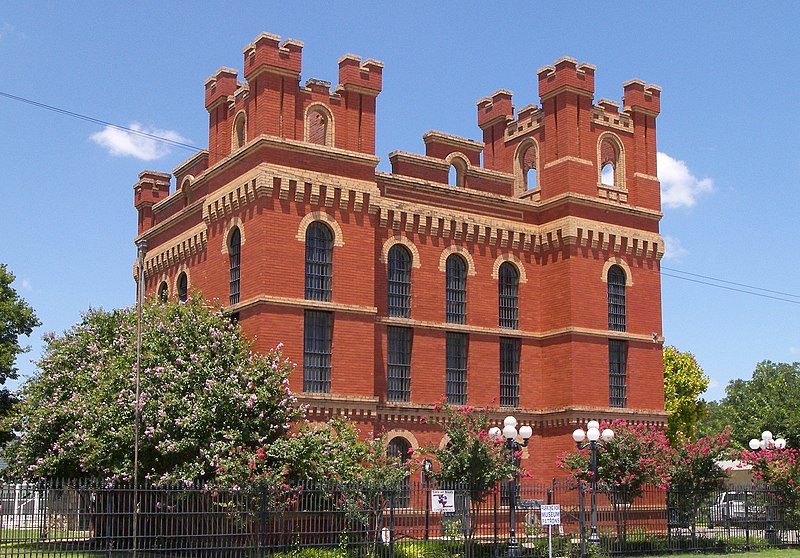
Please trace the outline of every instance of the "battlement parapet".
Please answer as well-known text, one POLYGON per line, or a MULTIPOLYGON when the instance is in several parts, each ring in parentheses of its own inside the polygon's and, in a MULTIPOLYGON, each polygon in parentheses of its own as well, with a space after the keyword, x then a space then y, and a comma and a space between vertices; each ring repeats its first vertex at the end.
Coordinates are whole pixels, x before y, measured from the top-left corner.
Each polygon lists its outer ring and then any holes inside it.
POLYGON ((436 131, 429 131, 422 136, 426 146, 426 156, 444 159, 452 153, 457 152, 466 156, 472 166, 480 166, 480 155, 484 148, 484 143, 477 141, 448 134, 436 131))
POLYGON ((299 78, 302 65, 302 56, 303 42, 289 38, 281 42, 280 36, 262 32, 255 40, 243 49, 245 74, 246 79, 250 81, 263 71, 299 78))
POLYGON ((500 122, 505 123, 514 119, 514 107, 512 103, 512 91, 501 89, 494 92, 491 96, 477 100, 478 118, 478 125, 481 129, 485 129, 494 125, 500 122))
POLYGON ((542 101, 564 90, 569 90, 583 95, 594 96, 594 80, 595 66, 584 62, 579 64, 576 59, 568 57, 562 57, 552 65, 541 68, 537 71, 539 87, 539 95, 542 101))
POLYGON ((205 106, 207 110, 211 110, 215 106, 221 102, 228 100, 229 97, 233 97, 239 87, 238 74, 236 70, 226 67, 222 67, 205 81, 205 106))
POLYGON ((637 79, 633 79, 623 84, 624 91, 623 100, 623 105, 625 110, 638 111, 657 116, 660 112, 660 95, 662 88, 656 85, 649 84, 637 79))
POLYGON ((362 61, 361 57, 347 53, 338 60, 339 72, 339 86, 346 91, 353 91, 364 94, 375 96, 382 91, 382 73, 384 65, 382 62, 372 59, 367 59, 362 61))

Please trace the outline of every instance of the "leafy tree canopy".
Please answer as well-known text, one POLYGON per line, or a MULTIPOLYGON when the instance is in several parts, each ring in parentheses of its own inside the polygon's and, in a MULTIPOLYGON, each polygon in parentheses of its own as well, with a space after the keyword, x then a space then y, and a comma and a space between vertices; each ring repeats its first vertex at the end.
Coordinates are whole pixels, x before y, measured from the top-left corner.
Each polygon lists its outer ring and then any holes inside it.
POLYGON ((721 424, 730 424, 732 442, 743 448, 747 448, 750 438, 760 438, 760 434, 765 430, 772 431, 775 437, 783 436, 790 447, 800 448, 800 361, 791 364, 763 361, 757 365, 750 380, 739 379, 731 381, 725 389, 726 395, 717 405, 709 405, 709 417, 701 424, 701 431, 706 432, 718 431, 721 424))
POLYGON ((669 440, 675 445, 681 437, 692 439, 696 438, 697 422, 705 416, 706 410, 705 402, 698 397, 705 392, 709 384, 709 378, 705 376, 694 355, 688 352, 681 352, 672 346, 666 346, 663 352, 664 372, 665 409, 669 415, 669 419, 666 434, 669 440))
POLYGON ((19 337, 23 335, 27 336, 31 334, 33 329, 41 324, 35 315, 33 310, 18 294, 10 285, 16 277, 7 268, 6 264, 0 264, 0 385, 4 384, 7 379, 17 379, 18 370, 15 366, 16 355, 29 350, 19 344, 19 337))
MULTIPOLYGON (((143 305, 142 321, 140 477, 156 482, 174 479, 213 479, 223 462, 247 449, 253 452, 287 435, 293 423, 301 414, 288 387, 288 375, 294 366, 281 356, 280 346, 263 357, 252 353, 238 326, 218 309, 209 308, 201 298, 191 297, 186 303, 149 301, 143 305)), ((89 310, 80 322, 60 336, 46 336, 44 356, 38 364, 40 372, 22 387, 22 400, 14 414, 14 428, 22 435, 5 450, 10 474, 31 477, 45 476, 131 478, 133 470, 136 356, 136 312, 131 308, 111 311, 89 310)))

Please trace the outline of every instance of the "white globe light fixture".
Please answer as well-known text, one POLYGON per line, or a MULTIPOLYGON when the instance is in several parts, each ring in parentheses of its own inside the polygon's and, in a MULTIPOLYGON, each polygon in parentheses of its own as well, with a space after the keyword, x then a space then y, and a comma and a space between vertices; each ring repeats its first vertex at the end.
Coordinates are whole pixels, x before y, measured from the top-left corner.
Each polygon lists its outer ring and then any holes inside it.
POLYGON ((748 443, 749 447, 753 451, 772 449, 782 450, 786 448, 787 443, 784 437, 774 438, 773 432, 766 430, 762 432, 760 439, 756 438, 752 438, 748 443))
POLYGON ((597 472, 597 454, 598 450, 604 447, 606 443, 612 441, 615 435, 614 431, 610 428, 605 428, 601 431, 599 421, 592 420, 587 423, 587 430, 585 431, 581 428, 576 429, 572 434, 573 439, 580 450, 589 449, 591 453, 590 457, 591 479, 592 490, 591 491, 591 532, 588 540, 593 543, 599 543, 599 536, 597 532, 597 503, 596 498, 598 473, 597 472))

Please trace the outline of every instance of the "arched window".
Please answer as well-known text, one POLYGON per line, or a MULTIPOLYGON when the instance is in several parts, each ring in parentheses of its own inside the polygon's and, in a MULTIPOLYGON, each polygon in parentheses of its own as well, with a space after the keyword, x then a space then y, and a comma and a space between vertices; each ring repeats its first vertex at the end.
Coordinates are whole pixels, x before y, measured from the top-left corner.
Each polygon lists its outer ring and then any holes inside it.
POLYGON ((614 265, 609 268, 607 278, 608 300, 608 329, 614 331, 626 331, 626 275, 624 270, 618 265, 614 265))
POLYGON ((499 304, 499 323, 500 327, 515 329, 518 327, 518 294, 519 274, 516 267, 509 262, 505 262, 500 266, 498 274, 499 304))
POLYGON ((388 316, 408 318, 410 316, 411 300, 411 255, 407 248, 400 244, 396 244, 389 250, 388 257, 387 287, 388 299, 388 316))
POLYGON ((456 156, 451 159, 448 175, 448 185, 452 186, 463 187, 464 185, 464 178, 467 168, 467 162, 459 156, 456 156))
POLYGON ((246 142, 246 125, 247 121, 245 112, 240 112, 236 117, 234 122, 233 139, 233 150, 243 147, 246 142))
POLYGON ((446 322, 451 323, 462 324, 466 323, 466 294, 467 266, 466 261, 460 255, 452 254, 446 259, 446 322))
POLYGON ((326 145, 328 136, 328 119, 326 114, 319 110, 311 110, 308 114, 308 141, 315 144, 326 145))
POLYGON ((523 179, 525 186, 525 190, 532 190, 538 188, 537 177, 537 150, 535 144, 530 144, 520 155, 519 163, 523 179))
POLYGON ((230 234, 229 247, 230 279, 229 283, 230 287, 230 296, 229 300, 231 305, 236 304, 240 301, 240 261, 241 239, 241 234, 238 227, 234 227, 230 234))
POLYGON ((187 301, 188 297, 188 278, 186 273, 184 271, 179 275, 177 284, 178 288, 178 292, 179 300, 183 302, 187 301))
POLYGON ((162 281, 158 289, 158 299, 162 302, 167 302, 169 297, 169 288, 166 281, 162 281))
MULTIPOLYGON (((399 436, 391 439, 387 447, 387 456, 396 457, 403 466, 410 457, 409 452, 411 445, 405 438, 399 436)), ((407 476, 401 481, 396 498, 396 503, 397 507, 405 508, 409 507, 410 500, 409 493, 409 484, 407 476)))
POLYGON ((315 221, 309 225, 306 231, 306 258, 305 281, 305 298, 310 300, 331 301, 332 267, 333 234, 330 228, 321 221, 315 221))
POLYGON ((623 188, 621 167, 621 150, 620 145, 609 137, 605 137, 601 142, 600 147, 600 157, 599 161, 600 173, 600 182, 604 185, 619 188, 623 188))

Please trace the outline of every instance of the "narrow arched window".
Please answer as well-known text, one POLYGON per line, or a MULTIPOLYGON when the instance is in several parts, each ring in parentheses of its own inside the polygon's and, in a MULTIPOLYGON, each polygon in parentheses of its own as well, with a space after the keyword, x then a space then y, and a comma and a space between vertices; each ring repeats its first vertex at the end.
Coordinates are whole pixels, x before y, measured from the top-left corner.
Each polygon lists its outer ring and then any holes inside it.
POLYGON ((229 300, 231 305, 236 304, 240 301, 240 261, 241 239, 241 234, 238 227, 234 227, 230 234, 229 246, 230 282, 229 280, 230 292, 229 300))
POLYGON ((600 149, 600 181, 603 185, 610 186, 617 186, 617 170, 619 162, 619 153, 618 149, 612 141, 608 139, 604 139, 601 144, 600 149))
POLYGON ((466 296, 467 264, 462 256, 455 254, 451 254, 446 261, 446 322, 451 323, 462 324, 466 323, 466 296))
POLYGON ((505 262, 500 266, 498 274, 499 304, 499 323, 500 327, 515 329, 518 327, 518 292, 519 274, 515 266, 509 262, 505 262))
MULTIPOLYGON (((392 439, 387 446, 387 455, 398 459, 401 465, 404 465, 410 457, 409 452, 411 445, 405 438, 399 436, 392 439)), ((396 507, 405 508, 409 507, 410 502, 409 485, 408 476, 405 476, 401 482, 395 499, 396 507)))
POLYGON ((332 266, 333 234, 330 228, 320 221, 315 221, 309 225, 306 231, 306 258, 305 281, 305 298, 311 300, 330 301, 331 297, 332 277, 332 266))
POLYGON ((537 188, 537 150, 535 145, 530 145, 522 154, 520 158, 520 165, 525 185, 525 190, 532 190, 537 188))
POLYGON ((388 257, 387 289, 388 297, 388 316, 408 318, 410 316, 411 302, 411 264, 412 258, 407 248, 400 244, 396 244, 389 250, 388 257))
POLYGON ((451 164, 448 173, 448 185, 452 186, 463 187, 465 183, 465 175, 467 168, 467 163, 460 157, 455 157, 451 160, 451 164))
POLYGON ((608 329, 614 331, 626 331, 626 276, 625 271, 619 266, 615 265, 609 268, 607 277, 608 299, 608 329))
POLYGON ((234 125, 234 132, 233 145, 234 149, 238 149, 244 146, 246 139, 246 116, 244 112, 242 112, 236 117, 234 125))
POLYGON ((188 297, 188 278, 186 273, 182 272, 179 276, 177 284, 178 288, 178 292, 179 300, 183 302, 187 301, 188 297))
POLYGON ((321 111, 315 110, 311 110, 308 114, 308 141, 315 144, 326 145, 327 141, 328 125, 327 117, 321 111))
POLYGON ((169 293, 169 288, 166 281, 162 281, 158 289, 158 299, 164 303, 168 301, 169 293))

